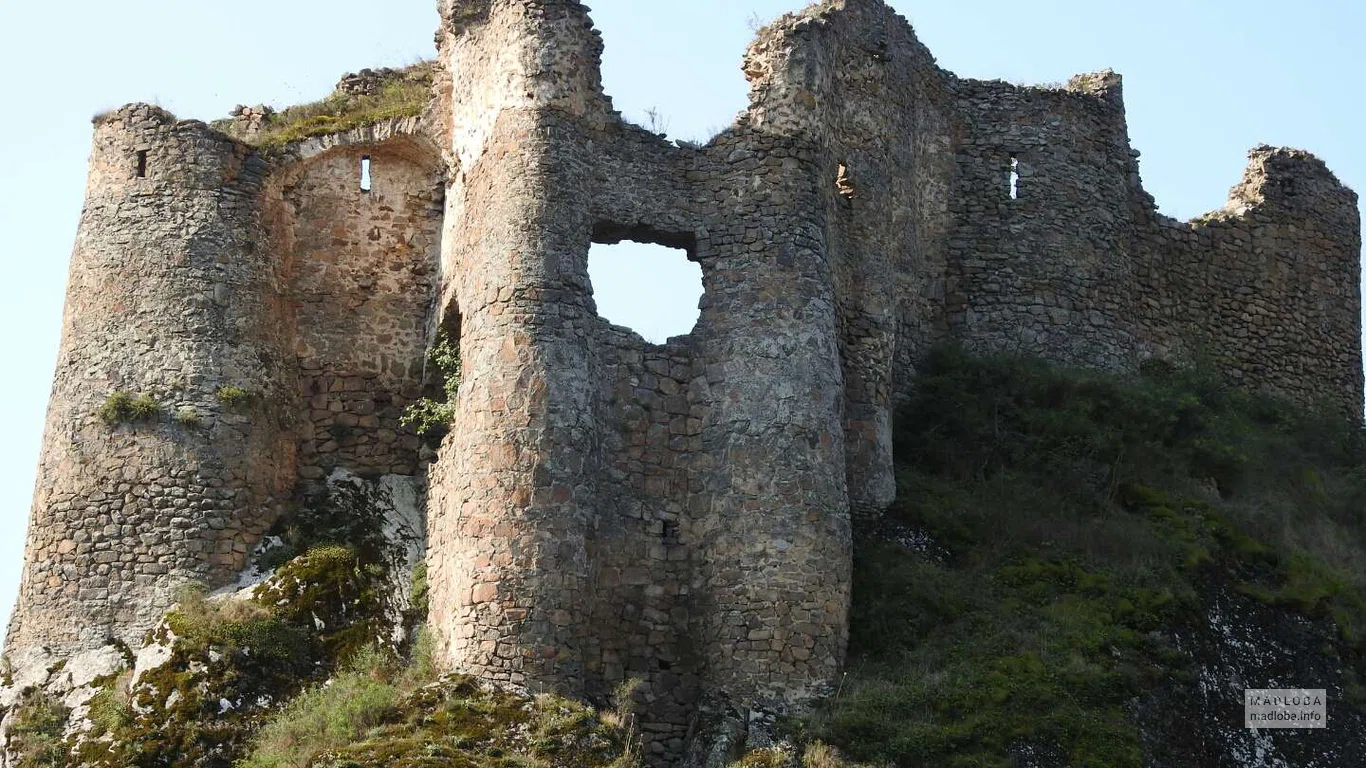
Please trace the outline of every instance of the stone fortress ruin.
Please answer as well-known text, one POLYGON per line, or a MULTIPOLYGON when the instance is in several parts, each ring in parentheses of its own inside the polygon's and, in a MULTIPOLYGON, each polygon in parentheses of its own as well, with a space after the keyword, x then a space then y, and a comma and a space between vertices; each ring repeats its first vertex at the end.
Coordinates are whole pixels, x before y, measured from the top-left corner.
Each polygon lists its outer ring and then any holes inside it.
POLYGON ((1208 360, 1237 382, 1360 417, 1363 403, 1358 197, 1304 151, 1258 147, 1224 209, 1189 224, 1158 215, 1128 140, 1120 76, 1104 71, 1049 89, 963 79, 939 68, 906 21, 879 0, 827 0, 764 28, 744 56, 751 106, 706 146, 680 145, 623 120, 600 85, 601 38, 576 0, 443 0, 431 100, 424 111, 268 148, 148 105, 129 105, 96 120, 85 209, 75 246, 19 602, 8 631, 7 655, 61 657, 140 638, 174 602, 178 583, 230 584, 299 490, 343 469, 365 477, 409 477, 425 498, 431 613, 443 664, 489 681, 599 699, 627 677, 644 679, 645 731, 658 755, 683 751, 699 702, 721 696, 743 709, 801 703, 838 678, 845 650, 851 574, 851 519, 875 515, 893 499, 891 421, 919 363, 938 342, 1110 370, 1131 370, 1147 359, 1208 360), (701 318, 692 332, 655 346, 597 316, 586 264, 590 245, 626 239, 681 248, 703 269, 701 318), (398 422, 432 380, 426 356, 441 329, 458 340, 463 373, 452 430, 433 447, 398 422), (147 393, 170 415, 191 408, 199 417, 109 427, 96 413, 113 391, 147 393), (216 394, 231 386, 253 396, 231 408, 216 394))

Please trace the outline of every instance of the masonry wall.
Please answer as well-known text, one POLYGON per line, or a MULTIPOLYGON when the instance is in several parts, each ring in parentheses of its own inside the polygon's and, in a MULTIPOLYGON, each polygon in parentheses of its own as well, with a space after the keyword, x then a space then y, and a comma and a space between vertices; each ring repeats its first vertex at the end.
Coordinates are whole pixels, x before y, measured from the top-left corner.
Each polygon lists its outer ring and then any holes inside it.
POLYGON ((542 201, 559 198, 546 162, 553 143, 539 102, 579 103, 578 75, 596 77, 596 70, 555 70, 555 82, 536 80, 538 59, 557 52, 539 47, 573 23, 564 4, 469 3, 444 4, 439 45, 452 92, 437 97, 452 104, 447 158, 452 168, 442 260, 441 323, 459 321, 464 382, 459 398, 457 424, 430 475, 429 532, 433 622, 447 663, 493 681, 549 687, 580 696, 584 691, 584 652, 592 601, 586 545, 600 466, 593 409, 592 351, 582 340, 594 314, 584 298, 586 281, 574 286, 554 208, 542 201))
POLYGON ((1108 370, 1131 370, 1148 357, 1210 361, 1243 383, 1361 416, 1360 227, 1355 196, 1307 153, 1259 147, 1225 210, 1189 225, 1161 217, 1139 181, 1116 74, 1084 75, 1057 89, 964 80, 938 68, 907 23, 879 0, 827 0, 760 31, 742 62, 752 90, 749 110, 704 146, 676 144, 622 120, 600 86, 601 39, 574 0, 444 0, 433 104, 427 115, 307 140, 264 159, 244 145, 148 106, 125 107, 97 125, 87 205, 78 237, 18 608, 7 649, 51 645, 61 653, 138 637, 187 579, 224 584, 298 489, 337 471, 427 477, 431 616, 443 664, 491 681, 604 701, 620 681, 641 678, 642 727, 657 763, 679 756, 703 706, 782 709, 829 691, 844 661, 852 565, 852 517, 874 516, 894 498, 891 437, 895 410, 932 345, 952 340, 980 353, 1021 353, 1108 370), (692 333, 656 346, 598 317, 586 265, 590 245, 628 238, 680 248, 702 267, 705 295, 692 333), (437 382, 423 359, 439 328, 458 337, 464 373, 454 425, 436 453, 398 423, 405 407, 437 382), (148 391, 165 405, 156 421, 109 428, 94 414, 113 390, 148 391), (251 403, 230 409, 214 395, 225 384, 253 391, 251 403), (361 157, 372 158, 373 189, 360 189, 361 157), (169 416, 191 406, 201 417, 193 427, 169 416), (1013 157, 1019 195, 1009 195, 1013 157))
POLYGON ((58 653, 96 647, 116 638, 135 645, 174 600, 176 585, 191 580, 220 584, 239 573, 250 547, 273 521, 293 487, 294 456, 289 405, 293 393, 290 349, 284 334, 287 312, 279 297, 279 275, 268 257, 255 201, 266 169, 259 158, 198 122, 177 120, 156 107, 132 105, 100 119, 96 124, 86 203, 71 264, 61 346, 46 425, 19 603, 10 626, 7 648, 12 656, 31 646, 48 646, 58 653), (161 413, 147 422, 109 427, 95 414, 114 390, 151 394, 161 405, 161 413), (228 384, 257 393, 253 403, 232 409, 219 402, 216 391, 228 384), (197 415, 194 423, 174 418, 185 409, 197 415))
MULTIPOLYGON (((894 409, 932 344, 952 339, 980 353, 1019 353, 1108 370, 1129 370, 1151 355, 1171 353, 1199 314, 1153 315, 1141 300, 1155 294, 1194 309, 1193 285, 1152 282, 1175 260, 1150 239, 1151 211, 1128 140, 1119 76, 1100 72, 1051 90, 963 80, 939 69, 902 19, 877 0, 830 1, 781 19, 760 34, 744 59, 752 106, 733 126, 702 147, 678 146, 619 120, 597 82, 601 42, 580 5, 565 0, 466 3, 448 6, 442 44, 449 90, 452 179, 443 262, 443 312, 460 318, 466 375, 457 424, 433 472, 434 617, 449 663, 487 678, 601 698, 626 676, 643 678, 644 727, 659 758, 678 754, 698 705, 721 693, 745 704, 803 701, 835 677, 843 658, 849 583, 850 513, 876 515, 894 496, 890 439, 894 409), (684 248, 702 267, 705 298, 692 333, 656 347, 595 317, 586 267, 589 245, 623 238, 684 248), (1010 196, 1012 157, 1020 175, 1018 197, 1010 196)), ((1352 276, 1331 265, 1304 290, 1331 284, 1345 292, 1313 309, 1325 333, 1355 346, 1352 276)), ((1294 243, 1304 260, 1353 263, 1357 249, 1345 210, 1318 238, 1294 243)), ((1214 342, 1236 361, 1248 333, 1236 321, 1214 342)), ((1325 180, 1322 195, 1305 205, 1315 212, 1351 201, 1325 180)), ((1280 285, 1253 287, 1261 303, 1282 301, 1280 285)), ((1341 371, 1360 369, 1346 349, 1334 353, 1341 371)), ((1234 277, 1200 277, 1235 286, 1234 277)))
POLYGON ((1321 161, 1303 152, 1262 146, 1252 150, 1246 176, 1232 189, 1225 209, 1191 223, 1178 222, 1142 208, 1141 247, 1146 257, 1140 287, 1142 337, 1150 354, 1177 361, 1192 360, 1213 366, 1244 386, 1360 417, 1363 398, 1361 347, 1361 226, 1356 194, 1342 186, 1321 161))
POLYGON ((789 135, 802 142, 812 158, 811 180, 820 196, 820 206, 813 212, 824 232, 834 294, 844 393, 845 461, 850 504, 855 514, 877 515, 895 494, 891 445, 892 413, 898 387, 903 394, 917 364, 946 331, 943 305, 949 224, 948 209, 954 173, 955 101, 952 78, 936 66, 932 56, 898 15, 881 2, 823 3, 780 19, 760 34, 747 53, 744 66, 751 85, 749 120, 766 131, 789 135))
POLYGON ((1138 357, 1133 325, 1137 317, 1135 269, 1143 258, 1135 243, 1131 197, 1137 164, 1129 149, 1120 81, 1109 73, 1076 79, 1063 89, 1022 88, 1001 82, 958 81, 957 90, 963 133, 957 147, 957 175, 954 184, 947 311, 953 334, 974 352, 1035 355, 1068 363, 1113 370, 1132 368, 1138 357), (1010 196, 1012 160, 1018 170, 1017 198, 1010 196))
POLYGON ((400 136, 378 143, 347 144, 291 165, 271 178, 264 199, 271 245, 287 277, 286 289, 294 317, 293 353, 299 367, 299 471, 302 481, 317 482, 339 467, 366 476, 420 474, 422 441, 400 422, 406 407, 423 395, 428 376, 426 355, 430 340, 427 318, 434 307, 444 206, 444 183, 440 158, 418 138, 400 136), (363 157, 370 158, 371 190, 361 190, 360 175, 363 157))
POLYGON ((496 4, 451 26, 443 48, 451 72, 485 72, 488 84, 514 83, 508 93, 468 92, 455 80, 452 159, 460 165, 448 195, 447 312, 459 311, 465 377, 457 425, 432 473, 433 581, 441 582, 433 613, 452 664, 496 680, 551 686, 598 698, 627 676, 644 678, 645 729, 658 756, 680 752, 700 693, 724 691, 740 699, 805 697, 834 677, 843 654, 849 578, 849 536, 843 450, 841 366, 815 154, 802 140, 740 125, 702 150, 682 149, 619 121, 596 82, 601 45, 576 2, 496 4), (596 317, 587 274, 588 246, 624 236, 683 247, 701 264, 707 293, 698 327, 689 337, 660 349, 596 317), (504 105, 489 130, 461 110, 504 105), (529 45, 539 56, 521 58, 515 46, 529 45))

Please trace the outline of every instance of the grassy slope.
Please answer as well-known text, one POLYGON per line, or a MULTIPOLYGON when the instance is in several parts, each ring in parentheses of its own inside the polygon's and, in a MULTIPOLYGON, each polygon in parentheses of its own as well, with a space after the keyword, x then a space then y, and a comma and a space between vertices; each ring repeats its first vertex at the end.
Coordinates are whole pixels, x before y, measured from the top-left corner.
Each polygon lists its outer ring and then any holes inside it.
POLYGON ((801 729, 839 746, 856 759, 902 766, 1009 766, 1028 753, 1048 765, 1143 766, 1145 750, 1135 716, 1141 703, 1192 690, 1198 669, 1189 640, 1208 632, 1212 595, 1226 594, 1245 607, 1239 613, 1305 617, 1297 626, 1324 627, 1324 647, 1300 649, 1327 659, 1346 707, 1362 708, 1366 661, 1366 440, 1340 419, 1307 416, 1279 403, 1234 391, 1205 376, 1154 369, 1131 379, 1059 370, 1027 360, 973 360, 951 350, 940 350, 918 382, 918 395, 898 419, 899 500, 878 531, 863 531, 858 543, 850 671, 839 695, 801 729), (913 533, 930 535, 930 547, 919 546, 913 533))

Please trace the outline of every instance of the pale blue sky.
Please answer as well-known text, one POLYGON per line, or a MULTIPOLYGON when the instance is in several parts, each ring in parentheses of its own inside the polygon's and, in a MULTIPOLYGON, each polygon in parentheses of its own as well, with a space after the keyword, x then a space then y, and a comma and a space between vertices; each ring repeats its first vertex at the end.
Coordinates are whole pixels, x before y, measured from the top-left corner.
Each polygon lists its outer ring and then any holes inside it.
MULTIPOLYGON (((153 100, 183 117, 218 118, 237 103, 287 104, 324 97, 341 74, 368 66, 401 65, 432 54, 435 0, 0 0, 0 71, 5 73, 0 141, 0 225, 8 289, 0 311, 6 372, 0 379, 5 435, 0 444, 0 619, 7 618, 15 594, 49 383, 55 360, 66 268, 83 197, 91 114, 129 101, 153 100)), ((1220 206, 1244 167, 1246 150, 1259 143, 1288 144, 1317 152, 1349 186, 1366 191, 1362 125, 1366 123, 1366 5, 1357 0, 1150 0, 1140 3, 1081 0, 893 0, 943 66, 965 76, 1035 83, 1063 81, 1075 73, 1111 67, 1125 75, 1132 140, 1141 151, 1144 180, 1166 214, 1186 218, 1220 206)), ((669 120, 671 136, 701 138, 730 122, 747 100, 739 66, 753 16, 765 20, 798 7, 801 0, 595 0, 593 16, 606 40, 605 82, 619 109, 635 119, 654 106, 669 120)))

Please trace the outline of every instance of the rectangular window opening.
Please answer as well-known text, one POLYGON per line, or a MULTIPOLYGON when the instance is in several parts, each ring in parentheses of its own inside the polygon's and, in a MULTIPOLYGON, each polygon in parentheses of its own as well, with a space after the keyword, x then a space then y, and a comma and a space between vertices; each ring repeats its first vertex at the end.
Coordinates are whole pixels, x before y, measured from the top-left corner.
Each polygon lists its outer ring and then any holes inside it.
POLYGON ((360 181, 360 188, 362 192, 370 192, 372 188, 371 167, 371 157, 366 155, 361 158, 360 181))
POLYGON ((142 178, 146 177, 147 168, 148 152, 147 150, 141 150, 137 152, 137 160, 136 175, 138 178, 142 178))
POLYGON ((1012 200, 1019 199, 1019 162, 1017 157, 1012 156, 1010 161, 1009 184, 1009 195, 1012 200))

